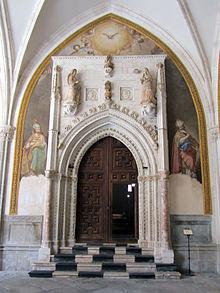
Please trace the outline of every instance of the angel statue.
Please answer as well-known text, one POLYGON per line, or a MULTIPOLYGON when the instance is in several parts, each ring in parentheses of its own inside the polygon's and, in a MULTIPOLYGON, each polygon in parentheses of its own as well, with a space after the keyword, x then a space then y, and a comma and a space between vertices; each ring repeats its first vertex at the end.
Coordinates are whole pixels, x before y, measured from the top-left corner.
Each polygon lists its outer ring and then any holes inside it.
POLYGON ((153 86, 153 79, 151 74, 150 73, 148 68, 144 68, 142 76, 140 80, 142 85, 142 96, 140 104, 141 104, 142 108, 142 115, 145 116, 155 116, 156 108, 156 98, 154 97, 153 86))
POLYGON ((76 112, 80 103, 81 93, 81 89, 80 82, 77 78, 77 69, 73 69, 68 75, 67 80, 68 85, 68 89, 64 102, 64 112, 66 116, 75 115, 76 112))

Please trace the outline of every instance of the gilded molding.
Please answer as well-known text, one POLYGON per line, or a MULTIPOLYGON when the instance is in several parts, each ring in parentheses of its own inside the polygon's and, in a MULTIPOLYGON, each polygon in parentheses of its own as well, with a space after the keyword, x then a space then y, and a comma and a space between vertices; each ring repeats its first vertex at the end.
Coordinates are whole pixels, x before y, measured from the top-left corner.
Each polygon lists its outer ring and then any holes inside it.
MULTIPOLYGON (((62 49, 71 43, 77 37, 97 24, 99 24, 109 19, 111 19, 123 25, 126 25, 140 33, 147 38, 151 39, 153 41, 168 55, 180 71, 188 86, 196 109, 198 121, 201 152, 201 162, 202 176, 204 199, 204 213, 209 215, 212 211, 211 202, 210 178, 209 169, 208 152, 207 141, 206 120, 199 94, 194 82, 191 76, 181 61, 169 47, 157 37, 139 25, 132 22, 122 17, 109 13, 84 26, 84 27, 75 32, 54 49, 42 62, 35 72, 28 85, 23 97, 19 114, 17 126, 13 172, 10 206, 10 214, 16 214, 17 212, 18 197, 20 177, 23 138, 24 126, 28 105, 33 91, 41 75, 50 62, 52 56, 57 54, 62 49)), ((220 96, 219 98, 219 115, 220 117, 220 96)))

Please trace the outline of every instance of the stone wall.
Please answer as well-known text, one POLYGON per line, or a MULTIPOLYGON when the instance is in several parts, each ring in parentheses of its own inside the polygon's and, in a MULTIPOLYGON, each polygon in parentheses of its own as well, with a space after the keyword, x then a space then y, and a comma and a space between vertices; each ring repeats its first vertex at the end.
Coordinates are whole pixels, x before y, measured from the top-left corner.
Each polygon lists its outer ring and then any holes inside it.
POLYGON ((2 245, 0 249, 0 258, 1 270, 8 270, 12 271, 17 270, 19 271, 31 269, 32 262, 36 261, 38 256, 38 250, 40 246, 41 242, 42 234, 42 216, 5 216, 3 224, 3 234, 2 245))
POLYGON ((211 216, 191 215, 171 215, 171 239, 174 251, 175 257, 175 262, 180 270, 188 270, 188 246, 187 237, 183 233, 183 228, 191 228, 193 232, 193 236, 190 237, 191 264, 191 268, 192 272, 216 272, 217 250, 217 245, 212 243, 211 230, 211 216))
MULTIPOLYGON (((191 256, 191 270, 194 272, 216 272, 217 252, 217 245, 212 243, 211 232, 211 216, 185 215, 171 215, 171 238, 175 256, 175 262, 180 270, 188 270, 188 256, 187 237, 183 235, 183 228, 190 227, 193 231, 193 235, 190 240, 191 256)), ((13 271, 15 270, 22 271, 31 270, 31 263, 37 261, 38 254, 38 250, 40 246, 42 234, 42 216, 6 216, 4 217, 2 246, 0 248, 0 269, 3 270, 13 271)))

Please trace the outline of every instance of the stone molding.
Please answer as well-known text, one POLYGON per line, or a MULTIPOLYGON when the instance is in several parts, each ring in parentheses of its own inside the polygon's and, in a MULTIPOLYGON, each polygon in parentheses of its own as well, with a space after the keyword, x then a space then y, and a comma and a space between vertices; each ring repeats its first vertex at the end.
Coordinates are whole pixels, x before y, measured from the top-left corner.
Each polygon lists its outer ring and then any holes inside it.
POLYGON ((98 113, 103 112, 107 112, 109 115, 123 117, 119 114, 126 115, 126 119, 130 118, 127 122, 132 124, 133 120, 134 120, 149 134, 152 139, 154 143, 154 148, 157 149, 158 147, 157 142, 158 144, 158 136, 157 129, 156 129, 151 125, 147 123, 145 119, 141 118, 139 114, 135 111, 131 111, 128 107, 125 107, 115 103, 104 103, 97 106, 91 107, 88 111, 83 113, 79 116, 73 119, 71 125, 66 125, 64 131, 61 135, 60 138, 60 142, 58 148, 61 148, 66 136, 69 134, 74 127, 87 118, 95 115, 98 113))
POLYGON ((26 215, 28 216, 21 215, 23 216, 15 215, 5 215, 4 218, 4 222, 32 222, 30 223, 35 222, 42 222, 43 218, 43 216, 34 216, 26 215))

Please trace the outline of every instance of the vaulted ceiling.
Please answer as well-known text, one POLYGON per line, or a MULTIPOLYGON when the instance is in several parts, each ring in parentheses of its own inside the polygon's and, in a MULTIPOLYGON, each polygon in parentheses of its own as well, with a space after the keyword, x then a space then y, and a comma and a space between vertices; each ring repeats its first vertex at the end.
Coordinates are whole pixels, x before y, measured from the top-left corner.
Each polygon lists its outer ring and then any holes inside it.
POLYGON ((12 96, 16 91, 17 83, 20 79, 24 80, 29 72, 28 69, 35 65, 39 65, 53 48, 79 28, 89 22, 108 13, 113 13, 129 19, 143 26, 147 29, 152 32, 164 41, 169 40, 169 46, 183 48, 184 54, 197 69, 203 78, 211 82, 216 60, 216 52, 219 47, 219 36, 218 31, 220 19, 219 14, 220 4, 220 0, 137 0, 34 0, 1 0, 0 4, 1 28, 3 55, 8 65, 8 78, 13 89, 12 96))

